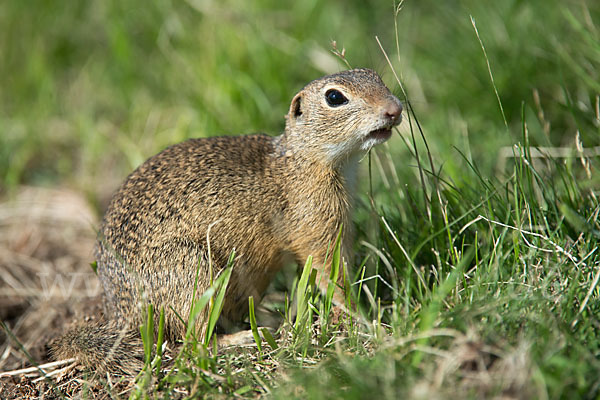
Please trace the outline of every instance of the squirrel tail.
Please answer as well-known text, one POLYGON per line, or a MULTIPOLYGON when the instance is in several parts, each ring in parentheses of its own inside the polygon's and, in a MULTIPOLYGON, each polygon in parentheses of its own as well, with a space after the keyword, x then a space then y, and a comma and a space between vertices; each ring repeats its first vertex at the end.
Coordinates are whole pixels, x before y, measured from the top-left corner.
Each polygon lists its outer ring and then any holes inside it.
POLYGON ((132 329, 124 329, 111 322, 100 322, 91 324, 77 325, 55 340, 50 345, 50 352, 55 359, 76 358, 83 366, 99 373, 121 374, 135 376, 144 366, 143 345, 139 334, 132 329))

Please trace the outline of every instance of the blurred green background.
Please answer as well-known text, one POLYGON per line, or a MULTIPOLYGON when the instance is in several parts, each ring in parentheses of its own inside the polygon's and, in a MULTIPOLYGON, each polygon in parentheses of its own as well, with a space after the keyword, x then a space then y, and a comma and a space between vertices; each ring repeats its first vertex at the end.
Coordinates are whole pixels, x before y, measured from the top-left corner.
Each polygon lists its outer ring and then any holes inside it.
MULTIPOLYGON (((510 351, 532 361, 514 372, 523 388, 532 387, 538 398, 597 398, 600 343, 598 336, 598 216, 600 132, 600 0, 485 0, 329 1, 93 0, 79 1, 7 0, 0 2, 0 197, 10 196, 21 185, 64 186, 84 193, 100 214, 109 197, 126 175, 145 159, 169 145, 192 137, 259 132, 280 134, 291 97, 310 80, 348 67, 332 51, 333 40, 351 66, 374 68, 414 114, 382 149, 363 161, 361 185, 356 208, 356 264, 362 259, 368 280, 361 299, 371 322, 382 316, 395 335, 413 335, 437 327, 477 333, 484 343, 512 346, 510 351), (406 98, 377 42, 377 35, 405 89, 406 98), (520 143, 526 155, 511 160, 512 146, 520 143), (532 155, 537 146, 555 156, 543 160, 532 155), (576 137, 588 151, 586 159, 576 152, 576 137), (429 151, 416 128, 416 120, 422 127, 429 151), (412 137, 421 157, 418 168, 412 137), (527 239, 520 229, 531 231, 527 239)), ((439 338, 430 340, 434 350, 402 358, 412 345, 384 348, 373 360, 354 356, 368 350, 359 340, 349 363, 340 352, 324 352, 339 368, 314 369, 314 378, 302 385, 317 398, 353 398, 336 390, 352 381, 360 399, 387 388, 404 394, 422 377, 438 376, 437 349, 449 347, 439 338)), ((439 388, 452 391, 454 380, 443 380, 439 388)), ((527 398, 527 390, 510 395, 527 398)))
MULTIPOLYGON (((519 142, 523 112, 530 129, 530 141, 537 146, 572 146, 578 129, 585 147, 600 145, 598 109, 600 51, 598 25, 600 3, 592 0, 408 1, 399 6, 392 1, 226 1, 192 0, 183 1, 99 0, 75 1, 11 0, 0 2, 0 192, 6 192, 21 184, 66 185, 81 190, 100 205, 127 173, 149 156, 168 145, 190 137, 258 132, 280 133, 291 97, 309 80, 346 68, 331 52, 333 40, 353 67, 374 67, 398 96, 403 96, 375 39, 377 34, 404 85, 434 155, 438 156, 446 173, 459 177, 465 164, 460 152, 472 159, 485 176, 494 173, 500 147, 519 142), (506 129, 491 83, 486 61, 469 16, 473 15, 487 54, 510 129, 506 129)), ((408 151, 397 136, 390 141, 398 171, 408 151)))

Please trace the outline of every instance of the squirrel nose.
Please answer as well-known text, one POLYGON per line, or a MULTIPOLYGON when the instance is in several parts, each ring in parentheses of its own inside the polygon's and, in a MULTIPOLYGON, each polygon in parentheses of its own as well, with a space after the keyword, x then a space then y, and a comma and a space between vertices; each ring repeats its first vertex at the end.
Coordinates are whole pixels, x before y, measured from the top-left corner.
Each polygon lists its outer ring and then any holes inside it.
POLYGON ((400 102, 396 99, 391 99, 385 107, 383 111, 384 116, 389 119, 395 124, 399 122, 402 111, 402 106, 400 102))

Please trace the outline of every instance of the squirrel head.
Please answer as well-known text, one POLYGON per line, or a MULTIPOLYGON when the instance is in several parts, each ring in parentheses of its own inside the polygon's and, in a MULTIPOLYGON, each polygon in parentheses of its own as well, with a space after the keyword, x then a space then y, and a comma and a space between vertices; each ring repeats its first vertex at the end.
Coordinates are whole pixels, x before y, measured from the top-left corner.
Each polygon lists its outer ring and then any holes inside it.
POLYGON ((311 159, 335 166, 340 164, 354 155, 364 153, 375 145, 385 142, 391 135, 391 129, 401 122, 402 105, 386 86, 376 72, 369 69, 353 69, 320 78, 309 83, 293 98, 286 120, 285 134, 287 142, 296 152, 301 151, 311 159))

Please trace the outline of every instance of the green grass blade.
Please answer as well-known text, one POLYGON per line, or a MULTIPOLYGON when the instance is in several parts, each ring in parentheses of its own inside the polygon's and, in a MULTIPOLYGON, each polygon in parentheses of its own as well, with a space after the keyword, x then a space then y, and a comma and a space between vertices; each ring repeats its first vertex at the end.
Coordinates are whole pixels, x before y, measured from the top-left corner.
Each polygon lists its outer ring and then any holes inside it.
POLYGON ((267 328, 261 328, 261 332, 263 337, 267 342, 272 349, 274 350, 278 350, 279 346, 270 332, 267 328))
POLYGON ((249 321, 251 326, 251 330, 256 344, 259 352, 259 358, 262 351, 262 342, 261 337, 258 331, 256 319, 255 315, 254 302, 253 296, 248 297, 249 307, 249 321))
POLYGON ((206 347, 208 346, 220 315, 224 303, 226 290, 233 270, 233 265, 235 257, 235 251, 233 251, 230 256, 227 267, 221 273, 215 281, 215 286, 217 289, 217 293, 209 313, 206 334, 204 339, 206 347))
POLYGON ((474 17, 471 14, 470 18, 472 25, 483 52, 487 67, 489 75, 499 107, 501 112, 505 127, 508 129, 508 124, 503 105, 501 100, 499 94, 493 75, 490 64, 488 55, 482 40, 479 34, 474 17))
POLYGON ((141 330, 142 338, 144 347, 145 361, 146 365, 150 365, 152 358, 152 350, 154 343, 154 310, 152 304, 148 304, 147 309, 147 316, 146 323, 142 325, 141 330))
POLYGON ((343 226, 340 226, 333 249, 332 258, 331 268, 325 301, 324 300, 326 314, 328 314, 331 309, 334 293, 338 284, 338 279, 340 274, 341 264, 341 242, 343 226))
POLYGON ((215 287, 213 286, 204 292, 202 296, 198 300, 194 302, 193 307, 190 313, 187 324, 186 338, 189 339, 192 334, 196 335, 201 332, 195 332, 195 322, 201 313, 209 303, 211 299, 214 295, 216 291, 215 287))
POLYGON ((295 326, 297 332, 306 317, 306 313, 308 308, 308 300, 310 288, 309 283, 310 278, 312 274, 312 256, 309 256, 307 259, 302 272, 301 277, 298 283, 296 291, 297 301, 296 300, 297 308, 295 326))
POLYGON ((164 335, 164 331, 165 317, 164 308, 161 307, 159 319, 158 335, 156 344, 157 348, 156 353, 155 362, 153 366, 157 372, 160 372, 162 361, 163 351, 164 335))

